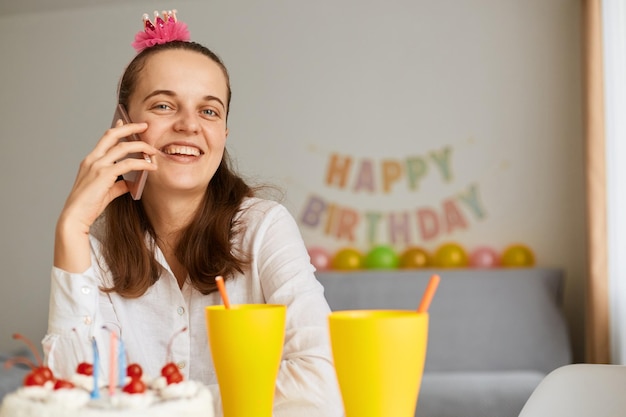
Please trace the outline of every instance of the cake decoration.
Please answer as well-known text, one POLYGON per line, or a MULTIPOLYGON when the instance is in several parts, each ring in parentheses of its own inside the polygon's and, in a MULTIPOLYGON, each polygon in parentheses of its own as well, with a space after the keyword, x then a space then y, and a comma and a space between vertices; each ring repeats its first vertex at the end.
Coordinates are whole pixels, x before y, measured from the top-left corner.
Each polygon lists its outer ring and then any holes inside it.
POLYGON ((123 392, 131 394, 145 393, 146 389, 146 385, 142 378, 143 374, 143 371, 140 365, 134 363, 129 365, 128 366, 126 372, 127 376, 130 377, 130 381, 123 386, 123 392))
POLYGON ((172 344, 175 337, 184 332, 187 331, 187 327, 183 327, 182 329, 177 332, 171 337, 167 347, 166 360, 166 365, 162 368, 161 373, 162 376, 165 377, 168 385, 182 382, 184 378, 177 365, 173 362, 172 357, 172 344))
MULTIPOLYGON (((76 373, 82 375, 88 376, 92 376, 93 374, 93 364, 83 361, 78 364, 76 369, 76 373)), ((81 347, 83 358, 86 358, 86 354, 83 347, 83 344, 78 340, 79 342, 79 346, 81 347)), ((77 332, 76 328, 71 329, 78 339, 79 338, 78 332, 77 332)))
POLYGON ((93 379, 93 384, 91 392, 91 398, 96 399, 100 398, 99 385, 99 364, 100 366, 99 353, 97 343, 95 337, 92 337, 93 361, 93 374, 92 372, 93 379))
POLYGON ((5 367, 9 368, 10 367, 17 363, 22 363, 27 365, 31 368, 31 372, 26 375, 23 382, 25 386, 43 386, 49 382, 54 383, 55 381, 53 374, 50 368, 44 366, 42 359, 38 351, 35 347, 31 340, 18 333, 13 334, 14 339, 22 340, 33 354, 37 362, 38 366, 32 363, 32 361, 24 357, 16 357, 11 359, 5 363, 5 367))
POLYGON ((0 406, 0 417, 39 417, 45 415, 62 415, 66 417, 108 417, 112 416, 135 417, 162 417, 174 415, 213 417, 213 396, 205 385, 197 381, 186 381, 173 358, 172 345, 175 337, 188 330, 186 326, 173 335, 168 342, 165 364, 161 370, 161 375, 153 379, 147 379, 139 363, 131 363, 126 366, 127 360, 121 337, 115 332, 105 328, 110 334, 115 354, 110 357, 118 359, 107 370, 109 378, 107 383, 99 379, 100 369, 100 355, 95 337, 90 337, 93 353, 93 365, 85 361, 78 364, 74 374, 67 380, 55 377, 50 369, 43 364, 42 358, 32 342, 20 334, 14 334, 14 338, 23 340, 33 352, 36 363, 25 357, 16 357, 9 360, 5 366, 9 367, 19 363, 27 364, 31 369, 24 379, 22 387, 7 395, 0 406))

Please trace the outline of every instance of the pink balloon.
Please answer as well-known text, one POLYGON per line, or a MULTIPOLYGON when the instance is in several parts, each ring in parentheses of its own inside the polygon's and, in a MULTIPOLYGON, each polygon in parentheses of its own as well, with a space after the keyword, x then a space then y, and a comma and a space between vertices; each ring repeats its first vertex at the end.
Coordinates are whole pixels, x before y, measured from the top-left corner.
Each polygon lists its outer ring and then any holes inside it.
POLYGON ((328 270, 330 266, 331 262, 331 256, 327 251, 320 247, 312 247, 308 249, 308 253, 310 257, 312 265, 319 271, 328 270))
POLYGON ((496 267, 500 265, 500 256, 494 249, 484 246, 483 247, 479 247, 473 250, 470 255, 470 266, 477 268, 492 268, 496 267))

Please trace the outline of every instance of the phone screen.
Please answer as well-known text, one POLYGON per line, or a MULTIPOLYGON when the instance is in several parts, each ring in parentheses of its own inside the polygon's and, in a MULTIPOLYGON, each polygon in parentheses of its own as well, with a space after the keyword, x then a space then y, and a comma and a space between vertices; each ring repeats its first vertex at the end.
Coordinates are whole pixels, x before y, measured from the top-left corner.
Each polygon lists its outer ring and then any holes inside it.
MULTIPOLYGON (((122 176, 128 187, 131 195, 134 200, 140 200, 144 188, 148 173, 148 171, 131 171, 122 176)), ((130 119, 123 105, 118 103, 111 126, 115 127, 117 120, 122 120, 124 124, 131 123, 130 119)), ((149 156, 142 153, 131 153, 125 158, 133 158, 142 159, 150 161, 149 156)), ((136 141, 141 140, 136 134, 132 134, 130 137, 121 138, 122 141, 136 141)))

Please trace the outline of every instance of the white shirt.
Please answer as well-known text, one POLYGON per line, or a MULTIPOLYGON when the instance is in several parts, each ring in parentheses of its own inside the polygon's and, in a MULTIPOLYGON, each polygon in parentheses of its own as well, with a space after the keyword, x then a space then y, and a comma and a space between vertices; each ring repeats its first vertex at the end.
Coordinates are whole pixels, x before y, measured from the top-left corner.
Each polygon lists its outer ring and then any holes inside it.
MULTIPOLYGON (((160 279, 138 299, 126 299, 115 293, 106 294, 98 289, 102 286, 111 287, 112 280, 101 254, 99 241, 92 235, 92 266, 83 273, 69 273, 53 266, 48 331, 43 343, 48 365, 58 377, 67 377, 74 373, 78 363, 82 361, 93 362, 91 338, 96 337, 101 360, 100 375, 107 376, 108 370, 109 333, 101 327, 106 326, 119 332, 131 363, 140 363, 146 376, 157 377, 166 362, 166 347, 172 336, 185 326, 189 330, 174 337, 172 344, 172 358, 178 365, 186 379, 199 380, 211 387, 216 405, 216 415, 222 415, 215 372, 207 339, 205 306, 222 304, 218 291, 204 296, 187 282, 180 288, 162 253, 156 247, 156 260, 164 267, 160 279)), ((238 236, 234 245, 252 258, 250 266, 244 273, 226 281, 226 289, 232 304, 264 303, 287 305, 285 341, 282 360, 276 385, 274 417, 330 417, 344 415, 331 357, 328 327, 329 308, 323 294, 323 288, 314 275, 314 270, 294 219, 282 205, 268 200, 247 199, 239 219, 245 224, 245 232, 238 236)))

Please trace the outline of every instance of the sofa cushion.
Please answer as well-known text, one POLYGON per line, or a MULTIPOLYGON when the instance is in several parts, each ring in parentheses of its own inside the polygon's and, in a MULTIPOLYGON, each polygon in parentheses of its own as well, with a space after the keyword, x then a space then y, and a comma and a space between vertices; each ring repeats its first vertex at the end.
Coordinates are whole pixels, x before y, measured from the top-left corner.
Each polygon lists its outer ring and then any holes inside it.
POLYGON ((436 272, 442 278, 430 308, 430 327, 425 372, 462 371, 500 371, 535 370, 545 373, 571 362, 571 350, 568 332, 561 305, 562 300, 563 272, 558 269, 536 268, 509 269, 390 270, 368 270, 349 272, 332 271, 315 273, 325 288, 325 294, 332 310, 360 309, 416 309, 431 275, 436 272))
POLYGON ((417 417, 517 417, 528 399, 545 375, 541 372, 525 371, 511 372, 432 372, 424 374, 415 415, 417 417))

